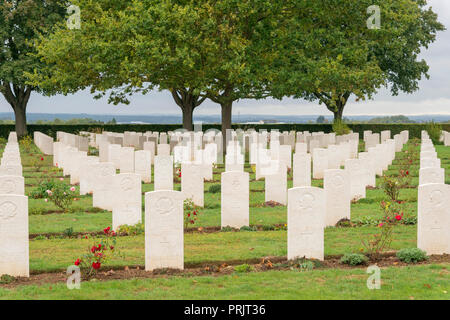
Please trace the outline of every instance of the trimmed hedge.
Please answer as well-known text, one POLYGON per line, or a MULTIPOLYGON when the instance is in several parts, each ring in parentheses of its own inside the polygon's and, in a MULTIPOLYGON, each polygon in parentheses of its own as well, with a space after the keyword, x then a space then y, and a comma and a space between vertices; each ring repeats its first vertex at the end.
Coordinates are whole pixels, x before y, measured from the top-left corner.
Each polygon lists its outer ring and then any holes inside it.
MULTIPOLYGON (((56 131, 62 131, 76 134, 82 131, 90 131, 101 130, 115 132, 133 131, 140 132, 151 131, 164 132, 171 131, 182 128, 182 124, 116 124, 118 125, 98 124, 70 125, 53 125, 43 124, 45 125, 30 124, 28 127, 28 133, 32 136, 34 131, 39 131, 52 137, 56 137, 56 131)), ((370 130, 375 133, 390 129, 392 136, 399 133, 404 130, 409 130, 410 134, 410 138, 420 138, 421 131, 426 129, 426 124, 349 124, 348 126, 355 132, 359 133, 362 140, 364 130, 370 130)), ((251 128, 255 128, 255 130, 266 130, 277 129, 281 131, 291 131, 289 130, 315 132, 322 131, 326 133, 332 132, 332 124, 268 124, 264 125, 246 124, 233 124, 233 129, 240 128, 244 130, 251 128)), ((0 137, 7 138, 10 132, 15 130, 14 125, 0 125, 0 137)), ((203 124, 203 130, 215 129, 220 130, 221 128, 220 124, 203 124)), ((446 131, 450 131, 450 124, 442 124, 442 129, 446 131)))

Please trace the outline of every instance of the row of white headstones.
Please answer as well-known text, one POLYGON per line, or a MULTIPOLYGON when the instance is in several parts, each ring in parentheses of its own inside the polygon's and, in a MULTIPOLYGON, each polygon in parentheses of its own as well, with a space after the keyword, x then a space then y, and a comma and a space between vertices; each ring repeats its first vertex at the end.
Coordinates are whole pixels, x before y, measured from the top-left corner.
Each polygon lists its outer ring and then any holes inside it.
POLYGON ((0 276, 4 274, 27 277, 29 276, 29 258, 28 205, 28 198, 24 194, 25 187, 23 178, 20 152, 16 132, 11 132, 9 136, 7 144, 2 155, 0 169, 0 276))
POLYGON ((419 187, 418 190, 418 235, 417 246, 429 254, 450 254, 450 186, 445 183, 445 169, 441 168, 441 164, 433 144, 427 133, 423 130, 420 155, 419 187))
MULTIPOLYGON (((365 186, 375 183, 375 174, 390 165, 395 156, 395 141, 389 139, 367 151, 367 159, 362 152, 359 159, 351 159, 351 145, 359 146, 349 141, 339 144, 313 150, 313 172, 320 172, 324 180, 324 189, 311 187, 311 155, 306 152, 308 146, 304 143, 297 143, 292 165, 290 147, 271 140, 269 150, 262 147, 257 149, 256 170, 260 177, 264 177, 266 182, 266 201, 272 200, 288 205, 288 241, 288 255, 290 259, 301 256, 323 260, 323 232, 325 226, 334 225, 343 218, 350 218, 350 202, 355 197, 365 197, 365 186), (294 182, 294 188, 287 190, 287 167, 293 166, 294 176, 305 177, 294 182), (382 154, 380 162, 370 161, 372 152, 382 154), (343 163, 346 169, 338 169, 343 163), (279 152, 284 149, 290 152, 279 152)), ((182 268, 183 264, 183 201, 190 197, 197 205, 203 206, 205 166, 211 169, 211 163, 182 162, 181 192, 173 191, 173 157, 159 154, 154 157, 155 183, 155 191, 146 193, 145 198, 146 230, 146 270, 158 268, 182 268)), ((93 205, 113 211, 113 229, 123 224, 132 225, 141 222, 141 181, 145 179, 137 173, 122 173, 123 166, 119 164, 120 174, 115 174, 117 166, 112 162, 100 162, 100 158, 90 157, 84 152, 57 141, 54 145, 54 159, 73 180, 73 172, 79 180, 82 193, 93 193, 93 205)), ((221 173, 221 221, 222 227, 229 226, 237 228, 249 225, 249 173, 244 171, 243 162, 233 162, 232 170, 221 173)), ((150 150, 128 152, 129 147, 119 147, 125 152, 121 154, 121 162, 135 163, 143 160, 151 171, 151 156, 141 160, 139 154, 150 150)), ((231 142, 227 147, 227 158, 243 157, 239 143, 231 142)), ((407 136, 403 136, 399 149, 407 140, 407 136)), ((74 140, 64 138, 64 134, 60 134, 63 140, 74 140)))
MULTIPOLYGON (((368 181, 374 179, 378 169, 382 171, 394 159, 396 142, 388 139, 372 148, 385 156, 381 159, 370 156, 376 161, 365 161, 358 167, 371 168, 370 174, 351 175, 351 165, 347 166, 349 159, 345 160, 345 170, 324 168, 324 189, 310 187, 310 183, 304 186, 295 186, 287 191, 288 217, 288 258, 305 257, 323 260, 324 242, 324 226, 333 225, 342 218, 350 218, 350 209, 352 178, 364 186, 369 185, 368 181)), ((154 156, 155 169, 155 184, 159 176, 170 177, 171 185, 145 194, 145 204, 146 270, 161 268, 183 268, 183 202, 192 187, 199 186, 203 195, 204 167, 196 164, 182 163, 182 192, 173 191, 173 160, 171 156, 154 156), (160 161, 166 165, 159 167, 160 161)), ((141 181, 143 177, 136 173, 124 173, 116 174, 116 169, 113 163, 103 163, 96 157, 89 157, 75 148, 56 141, 53 146, 55 164, 60 166, 73 178, 73 172, 78 172, 82 193, 93 193, 94 205, 113 211, 113 227, 123 224, 132 225, 141 221, 141 181)), ((249 224, 249 174, 243 170, 223 172, 222 177, 222 226, 240 227, 249 224)), ((263 175, 266 179, 266 188, 270 189, 271 177, 276 183, 288 166, 284 161, 277 161, 277 170, 268 175, 263 175)), ((296 148, 293 166, 295 172, 296 155, 311 157, 305 151, 305 146, 300 144, 296 148)), ((8 269, 8 274, 17 275, 28 275, 16 268, 8 269)), ((402 135, 400 147, 409 139, 406 135, 402 135)), ((311 162, 309 161, 309 175, 311 175, 311 162)), ((151 160, 147 158, 146 162, 151 166, 151 160)), ((235 151, 232 143, 229 150, 235 151)), ((20 260, 22 266, 29 265, 20 260)), ((22 242, 28 247, 27 239, 22 242)), ((358 160, 363 160, 360 152, 358 160)), ((17 265, 11 261, 8 265, 17 265)), ((320 155, 312 158, 320 159, 320 155)), ((308 168, 307 163, 302 169, 308 168)), ((275 150, 274 144, 270 150, 275 150)), ((26 257, 28 261, 28 248, 26 257)))

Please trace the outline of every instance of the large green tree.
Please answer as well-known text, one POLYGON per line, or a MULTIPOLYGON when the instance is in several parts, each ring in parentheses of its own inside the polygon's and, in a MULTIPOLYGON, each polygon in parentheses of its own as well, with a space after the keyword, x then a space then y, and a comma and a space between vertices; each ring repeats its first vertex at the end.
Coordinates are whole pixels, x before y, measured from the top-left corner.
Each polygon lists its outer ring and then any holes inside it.
POLYGON ((147 93, 153 89, 169 90, 183 112, 183 124, 186 129, 192 130, 192 112, 208 97, 222 106, 223 131, 231 126, 232 103, 238 99, 260 97, 264 94, 264 86, 271 71, 266 68, 276 52, 270 44, 270 30, 276 27, 282 5, 268 1, 245 0, 193 1, 152 0, 136 1, 80 0, 75 2, 82 10, 82 26, 80 30, 68 30, 63 26, 51 35, 42 37, 37 45, 39 56, 48 66, 47 70, 36 70, 34 74, 30 74, 31 83, 45 87, 49 92, 65 94, 88 88, 98 97, 108 94, 112 103, 128 102, 129 96, 138 92, 147 93))
POLYGON ((204 80, 203 60, 202 51, 192 49, 197 46, 206 51, 209 43, 202 42, 205 38, 201 36, 203 26, 201 22, 206 13, 195 1, 148 0, 141 1, 80 0, 75 2, 80 8, 82 13, 81 28, 77 30, 68 30, 63 24, 51 36, 43 36, 37 44, 38 55, 47 65, 46 70, 35 70, 33 74, 29 74, 30 83, 41 85, 53 94, 57 93, 68 94, 89 88, 96 98, 108 95, 111 103, 129 103, 129 96, 138 93, 146 94, 154 89, 170 91, 175 102, 181 108, 183 115, 183 127, 189 130, 193 129, 193 111, 207 98, 200 95, 204 80))
POLYGON ((3 0, 0 5, 0 91, 6 100, 14 110, 16 131, 19 137, 26 135, 27 131, 26 120, 26 110, 32 91, 43 92, 41 87, 27 84, 27 79, 24 74, 43 67, 43 63, 37 58, 28 54, 35 52, 32 41, 40 34, 44 34, 56 23, 64 20, 67 8, 67 1, 53 0, 3 0))
POLYGON ((222 120, 222 133, 225 140, 226 130, 231 128, 232 116, 232 107, 234 102, 241 99, 261 99, 269 96, 268 85, 277 71, 275 63, 280 56, 289 54, 276 40, 276 36, 283 24, 286 6, 283 1, 240 0, 209 1, 210 10, 209 19, 211 27, 210 33, 206 35, 211 43, 210 52, 207 57, 206 63, 207 81, 206 86, 203 90, 206 97, 220 105, 222 120))
POLYGON ((286 26, 286 32, 278 36, 286 38, 284 42, 290 49, 291 54, 284 56, 277 62, 280 71, 277 78, 272 84, 272 92, 275 97, 291 96, 319 102, 327 107, 334 115, 335 120, 341 120, 345 105, 353 95, 357 100, 370 99, 382 86, 389 87, 393 95, 397 95, 400 91, 411 93, 417 90, 419 81, 424 77, 428 78, 428 64, 419 58, 420 52, 436 39, 437 32, 444 29, 443 25, 437 21, 437 15, 430 9, 425 8, 426 0, 323 0, 321 1, 290 1, 290 18, 286 26), (380 28, 369 28, 367 24, 374 12, 367 9, 373 5, 378 5, 380 9, 380 28))

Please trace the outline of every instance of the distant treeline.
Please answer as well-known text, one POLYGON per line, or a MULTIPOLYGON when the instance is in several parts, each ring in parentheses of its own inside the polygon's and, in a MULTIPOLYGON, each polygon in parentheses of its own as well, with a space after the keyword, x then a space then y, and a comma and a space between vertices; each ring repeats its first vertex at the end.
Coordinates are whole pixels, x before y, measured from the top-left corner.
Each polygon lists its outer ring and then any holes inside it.
MULTIPOLYGON (((118 124, 115 118, 107 122, 85 117, 87 118, 75 118, 64 120, 57 118, 50 120, 39 120, 29 121, 28 124, 49 125, 88 125, 90 124, 103 125, 103 124, 110 125, 118 124)), ((402 115, 398 115, 396 116, 389 116, 375 117, 371 119, 367 120, 354 120, 344 117, 343 122, 350 124, 407 124, 422 123, 412 120, 406 116, 402 115)), ((309 121, 305 123, 310 124, 316 123, 319 124, 327 124, 332 122, 332 120, 328 119, 323 116, 319 116, 315 121, 309 121)), ((8 119, 0 119, 0 124, 15 124, 14 120, 8 119)), ((434 121, 441 123, 450 123, 450 121, 434 121)))
MULTIPOLYGON (((375 117, 371 119, 367 120, 352 120, 348 118, 344 117, 343 122, 348 124, 355 123, 362 124, 366 123, 371 124, 406 124, 406 123, 410 124, 419 123, 419 122, 412 120, 406 116, 402 115, 398 115, 394 116, 389 116, 375 117)), ((328 123, 330 122, 322 116, 319 116, 315 122, 319 124, 328 123)), ((445 121, 441 123, 450 123, 450 121, 445 121)))
MULTIPOLYGON (((53 119, 55 120, 42 120, 30 121, 27 123, 32 124, 37 124, 42 125, 46 124, 51 125, 72 125, 101 124, 108 124, 108 125, 117 123, 115 118, 114 117, 111 121, 105 122, 88 118, 75 118, 66 120, 62 120, 58 118, 53 119)), ((15 122, 14 120, 8 119, 0 119, 0 124, 14 124, 15 122)))

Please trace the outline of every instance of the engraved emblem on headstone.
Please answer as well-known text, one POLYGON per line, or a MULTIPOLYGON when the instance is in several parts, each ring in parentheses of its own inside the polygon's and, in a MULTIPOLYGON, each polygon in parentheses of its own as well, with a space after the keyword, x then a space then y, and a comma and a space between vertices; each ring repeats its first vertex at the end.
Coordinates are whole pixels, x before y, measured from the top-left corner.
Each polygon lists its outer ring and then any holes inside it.
POLYGON ((133 182, 131 178, 123 178, 120 184, 123 191, 128 191, 132 189, 133 187, 133 182))
POLYGON ((313 209, 315 197, 312 194, 308 193, 306 195, 305 193, 299 201, 299 205, 300 209, 306 211, 310 211, 313 209))
POLYGON ((163 197, 159 199, 158 198, 156 205, 157 210, 159 214, 164 215, 169 215, 173 209, 174 207, 174 205, 173 200, 167 197, 163 197))
POLYGON ((16 185, 14 181, 12 180, 7 180, 3 182, 1 186, 0 184, 0 194, 11 194, 15 191, 16 187, 16 185))
POLYGON ((13 217, 17 214, 17 206, 13 203, 9 201, 6 201, 0 205, 0 218, 6 220, 13 217))

